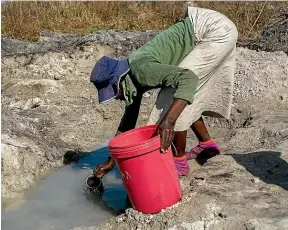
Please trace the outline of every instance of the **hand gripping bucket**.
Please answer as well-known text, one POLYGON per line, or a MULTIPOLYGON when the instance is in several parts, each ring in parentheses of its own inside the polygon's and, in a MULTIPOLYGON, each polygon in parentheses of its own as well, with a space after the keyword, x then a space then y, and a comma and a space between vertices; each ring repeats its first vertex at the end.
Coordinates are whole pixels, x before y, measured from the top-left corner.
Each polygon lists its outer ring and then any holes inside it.
POLYGON ((140 212, 148 214, 156 213, 176 203, 180 200, 182 195, 179 181, 176 170, 171 148, 170 147, 168 153, 162 154, 160 152, 160 136, 155 134, 157 129, 157 125, 150 125, 131 130, 121 134, 112 139, 109 143, 109 151, 111 155, 115 160, 118 167, 133 208, 140 212))

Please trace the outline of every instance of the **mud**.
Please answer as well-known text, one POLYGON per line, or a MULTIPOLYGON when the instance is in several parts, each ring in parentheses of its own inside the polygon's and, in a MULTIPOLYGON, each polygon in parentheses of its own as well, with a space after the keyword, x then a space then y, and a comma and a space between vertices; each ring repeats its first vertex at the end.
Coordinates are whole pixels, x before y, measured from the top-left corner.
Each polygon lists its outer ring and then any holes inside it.
MULTIPOLYGON (((209 119, 205 118, 212 135, 221 146, 223 155, 205 161, 191 162, 191 174, 181 181, 184 197, 180 203, 169 209, 155 215, 144 215, 130 209, 125 213, 101 226, 100 229, 220 229, 288 229, 288 170, 287 164, 288 156, 288 60, 286 52, 259 52, 239 47, 237 51, 237 64, 232 114, 231 121, 209 119)), ((56 39, 54 35, 50 35, 37 44, 24 44, 17 41, 8 41, 2 38, 2 90, 2 121, 2 155, 2 199, 4 207, 11 200, 21 197, 25 191, 62 164, 63 154, 68 150, 92 151, 97 145, 106 141, 107 137, 114 134, 123 110, 123 104, 116 102, 98 106, 96 90, 89 82, 89 74, 96 60, 105 54, 117 57, 125 56, 147 39, 151 38, 154 32, 133 32, 101 31, 86 37, 87 41, 74 38, 77 45, 62 44, 62 34, 56 39), (66 52, 54 52, 60 50, 66 52), (92 37, 97 39, 88 40, 92 37)), ((157 95, 157 91, 150 91, 143 100, 138 125, 145 124, 157 95)), ((188 149, 196 143, 194 135, 189 133, 188 149)), ((97 229, 83 226, 75 229, 97 229)))

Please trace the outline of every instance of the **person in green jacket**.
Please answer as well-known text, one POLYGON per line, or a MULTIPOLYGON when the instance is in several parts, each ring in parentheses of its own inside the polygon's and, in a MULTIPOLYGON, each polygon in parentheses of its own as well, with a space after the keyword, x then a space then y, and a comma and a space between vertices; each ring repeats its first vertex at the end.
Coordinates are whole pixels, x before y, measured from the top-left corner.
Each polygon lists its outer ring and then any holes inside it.
MULTIPOLYGON (((123 100, 126 104, 125 112, 118 128, 116 135, 135 128, 143 95, 146 91, 156 88, 161 88, 157 101, 148 123, 153 124, 157 123, 161 142, 161 152, 165 154, 173 141, 178 154, 174 156, 176 168, 179 176, 186 176, 190 170, 187 160, 194 158, 201 153, 206 153, 210 157, 220 154, 220 148, 210 136, 202 119, 202 115, 218 117, 229 117, 230 113, 233 89, 235 62, 235 50, 237 38, 237 30, 234 24, 222 14, 214 11, 195 7, 190 7, 187 12, 186 17, 159 34, 140 48, 133 52, 125 60, 119 60, 105 56, 98 60, 93 69, 90 80, 98 90, 98 97, 99 103, 106 103, 114 99, 123 100), (200 143, 189 152, 185 152, 187 131, 190 126, 200 143)), ((101 178, 114 167, 115 163, 114 159, 110 155, 107 160, 94 169, 94 175, 101 178)))

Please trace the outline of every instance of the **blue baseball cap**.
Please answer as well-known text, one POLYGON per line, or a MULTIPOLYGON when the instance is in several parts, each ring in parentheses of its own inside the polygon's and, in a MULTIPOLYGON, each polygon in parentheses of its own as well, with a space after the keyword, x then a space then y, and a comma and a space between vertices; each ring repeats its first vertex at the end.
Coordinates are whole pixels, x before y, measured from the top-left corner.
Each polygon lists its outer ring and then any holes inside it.
POLYGON ((98 91, 98 99, 100 104, 102 104, 116 98, 119 92, 119 84, 122 77, 128 73, 130 69, 128 59, 120 60, 115 59, 105 56, 104 56, 98 60, 94 66, 91 74, 90 81, 94 84, 98 91))

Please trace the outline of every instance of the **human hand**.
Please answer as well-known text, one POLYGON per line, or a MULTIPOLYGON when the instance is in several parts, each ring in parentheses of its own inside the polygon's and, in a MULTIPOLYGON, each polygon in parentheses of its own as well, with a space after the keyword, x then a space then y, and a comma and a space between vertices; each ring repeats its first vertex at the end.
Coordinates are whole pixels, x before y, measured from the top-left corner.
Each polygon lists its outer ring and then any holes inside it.
POLYGON ((166 153, 173 140, 175 132, 174 131, 174 127, 177 119, 188 103, 187 101, 179 98, 175 99, 159 125, 157 130, 160 135, 161 141, 161 151, 162 153, 166 153))
POLYGON ((169 120, 164 118, 161 122, 158 127, 158 132, 160 135, 161 144, 161 148, 160 149, 161 153, 167 153, 168 149, 172 142, 174 137, 175 132, 174 131, 174 124, 170 122, 169 121, 169 120))
POLYGON ((109 158, 106 162, 99 164, 93 171, 93 175, 98 178, 101 178, 106 174, 112 170, 115 164, 115 162, 113 158, 109 158))

